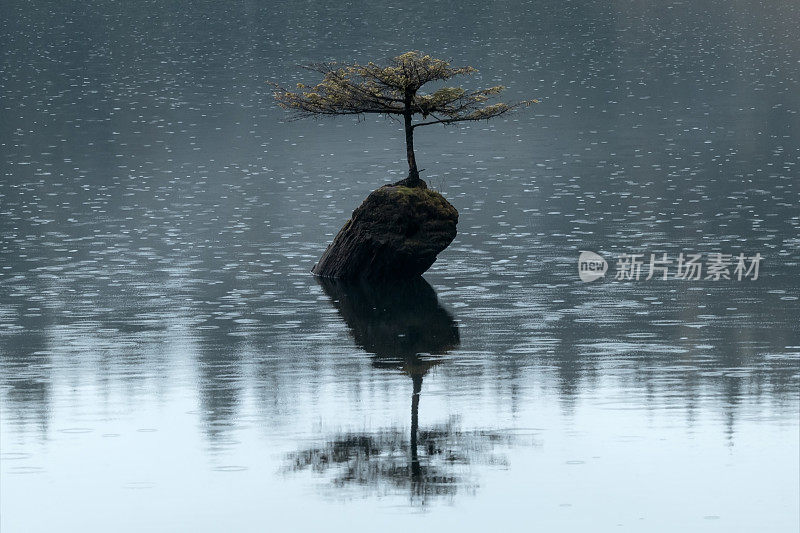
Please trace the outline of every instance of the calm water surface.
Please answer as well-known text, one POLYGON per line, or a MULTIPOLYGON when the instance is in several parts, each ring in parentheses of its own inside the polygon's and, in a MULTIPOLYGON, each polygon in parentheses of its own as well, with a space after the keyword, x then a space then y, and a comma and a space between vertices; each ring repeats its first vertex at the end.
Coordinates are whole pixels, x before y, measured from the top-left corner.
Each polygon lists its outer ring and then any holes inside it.
POLYGON ((3 532, 124 531, 405 530, 423 526, 432 530, 655 531, 797 531, 800 521, 800 333, 800 228, 798 179, 800 110, 800 10, 795 2, 652 1, 426 2, 59 2, 7 0, 1 9, 0 70, 0 523, 3 532), (428 180, 460 210, 459 235, 420 282, 377 288, 316 281, 308 271, 349 214, 372 188, 405 175, 401 132, 394 122, 330 120, 284 123, 264 81, 311 81, 295 64, 334 59, 366 61, 395 55, 414 48, 482 69, 467 85, 507 84, 509 98, 540 97, 542 104, 506 119, 457 128, 420 130, 417 156, 428 180), (759 253, 764 257, 758 281, 578 281, 576 262, 580 249, 604 253, 759 253))

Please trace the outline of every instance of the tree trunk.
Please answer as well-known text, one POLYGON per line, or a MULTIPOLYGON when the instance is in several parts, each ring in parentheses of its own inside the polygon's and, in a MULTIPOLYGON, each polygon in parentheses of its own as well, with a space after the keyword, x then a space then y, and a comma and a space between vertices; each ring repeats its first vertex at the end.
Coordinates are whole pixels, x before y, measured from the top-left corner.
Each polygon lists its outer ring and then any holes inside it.
POLYGON ((419 179, 419 175, 416 163, 413 142, 413 131, 411 113, 409 108, 404 115, 406 144, 407 158, 409 169, 409 179, 412 180, 419 179))
POLYGON ((409 168, 409 173, 407 178, 402 181, 403 185, 411 187, 415 187, 421 185, 415 157, 413 142, 412 107, 413 93, 406 91, 404 98, 404 125, 406 142, 407 160, 409 168))
POLYGON ((406 92, 404 99, 404 125, 406 142, 407 160, 409 168, 409 173, 407 177, 393 184, 395 186, 399 186, 423 188, 427 188, 427 184, 420 179, 415 158, 413 143, 413 130, 412 119, 413 113, 411 108, 413 97, 412 93, 406 92))

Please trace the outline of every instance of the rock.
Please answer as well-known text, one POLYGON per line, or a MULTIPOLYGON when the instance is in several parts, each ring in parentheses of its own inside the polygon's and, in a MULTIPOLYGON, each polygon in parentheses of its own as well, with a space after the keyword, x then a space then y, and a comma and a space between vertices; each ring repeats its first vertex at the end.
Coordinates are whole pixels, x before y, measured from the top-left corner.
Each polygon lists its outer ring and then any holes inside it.
POLYGON ((438 254, 446 248, 456 236, 458 212, 441 194, 425 187, 409 187, 398 185, 385 185, 372 192, 353 213, 352 217, 342 228, 312 270, 316 276, 348 280, 362 279, 376 281, 413 278, 422 274, 434 263, 438 254))

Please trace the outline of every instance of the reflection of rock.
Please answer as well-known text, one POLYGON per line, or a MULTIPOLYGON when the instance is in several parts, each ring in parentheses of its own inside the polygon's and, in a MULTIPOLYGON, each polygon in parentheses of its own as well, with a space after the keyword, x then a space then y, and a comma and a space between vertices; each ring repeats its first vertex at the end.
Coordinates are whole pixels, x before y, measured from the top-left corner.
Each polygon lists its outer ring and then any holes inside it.
POLYGON ((402 369, 412 375, 423 375, 428 368, 436 363, 436 356, 445 354, 459 345, 460 341, 458 327, 451 314, 439 304, 435 291, 424 279, 420 278, 388 284, 355 283, 319 278, 319 283, 349 327, 355 342, 366 351, 376 356, 374 363, 377 367, 402 369))
POLYGON ((435 356, 445 354, 459 345, 460 340, 457 325, 450 314, 439 304, 435 291, 423 278, 418 278, 386 284, 373 285, 364 282, 352 283, 320 278, 320 283, 349 327, 356 343, 375 356, 374 365, 380 368, 401 369, 412 377, 413 388, 411 410, 410 451, 410 471, 413 478, 418 479, 424 476, 418 453, 418 416, 422 379, 428 369, 440 361, 435 356))
POLYGON ((454 421, 428 429, 419 429, 419 407, 423 377, 428 369, 442 360, 441 356, 458 347, 460 341, 458 327, 452 316, 439 304, 435 291, 423 278, 378 285, 319 279, 320 284, 348 326, 356 343, 366 351, 374 354, 374 367, 403 370, 412 377, 411 419, 410 436, 395 428, 368 433, 345 433, 332 436, 325 444, 296 452, 287 457, 289 470, 300 470, 310 468, 319 472, 330 472, 335 486, 354 485, 378 494, 408 489, 414 502, 424 503, 430 496, 452 495, 463 489, 474 489, 475 483, 469 478, 468 465, 477 462, 484 464, 504 464, 504 459, 495 455, 494 446, 510 439, 501 433, 459 430, 454 421))
POLYGON ((347 280, 366 279, 375 281, 413 278, 422 274, 434 263, 438 254, 446 248, 455 238, 458 212, 441 194, 429 189, 394 186, 384 186, 372 192, 353 213, 352 217, 342 228, 311 271, 318 276, 347 280))

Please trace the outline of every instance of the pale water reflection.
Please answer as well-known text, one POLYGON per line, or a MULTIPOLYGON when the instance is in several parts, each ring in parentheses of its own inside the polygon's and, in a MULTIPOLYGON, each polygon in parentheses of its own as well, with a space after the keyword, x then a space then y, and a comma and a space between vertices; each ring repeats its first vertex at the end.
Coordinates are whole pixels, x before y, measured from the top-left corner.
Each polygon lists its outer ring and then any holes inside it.
POLYGON ((410 529, 608 531, 796 531, 800 522, 800 391, 798 162, 798 6, 793 2, 466 2, 342 3, 198 2, 188 5, 98 2, 10 2, 2 11, 0 91, 0 530, 5 531, 214 531, 410 529), (504 83, 512 98, 538 97, 543 104, 502 121, 421 134, 417 156, 426 178, 460 209, 459 236, 421 281, 405 287, 355 287, 315 280, 308 273, 330 239, 369 190, 404 176, 401 134, 392 123, 335 121, 284 123, 264 81, 301 82, 296 63, 329 59, 366 61, 414 48, 482 68, 475 85, 504 83), (764 260, 758 281, 578 281, 576 263, 579 250, 617 253, 761 253, 764 260))
MULTIPOLYGON (((291 454, 287 458, 293 471, 309 468, 321 473, 334 470, 331 482, 336 486, 354 485, 383 496, 390 490, 407 492, 413 503, 424 504, 433 496, 450 496, 472 483, 456 473, 457 468, 469 465, 486 446, 491 449, 494 442, 509 439, 504 433, 460 432, 452 421, 435 429, 420 431, 419 426, 420 399, 424 377, 433 366, 443 361, 442 356, 458 347, 460 340, 457 325, 450 314, 440 305, 433 288, 422 278, 410 281, 376 285, 320 279, 320 284, 347 325, 357 345, 374 356, 373 365, 379 369, 401 371, 409 376, 412 384, 409 435, 394 429, 335 435, 321 447, 314 447, 291 454)), ((497 459, 490 455, 487 462, 496 463, 497 459)))

